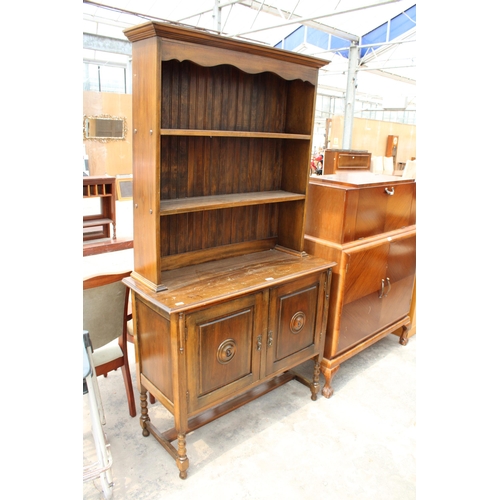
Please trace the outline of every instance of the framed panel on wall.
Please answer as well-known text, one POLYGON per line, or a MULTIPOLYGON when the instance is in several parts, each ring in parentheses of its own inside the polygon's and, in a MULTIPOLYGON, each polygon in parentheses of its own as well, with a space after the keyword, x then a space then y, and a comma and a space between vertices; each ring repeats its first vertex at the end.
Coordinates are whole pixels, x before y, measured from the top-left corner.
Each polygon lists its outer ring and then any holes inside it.
POLYGON ((117 200, 121 201, 133 200, 133 180, 131 175, 126 177, 116 177, 117 200))

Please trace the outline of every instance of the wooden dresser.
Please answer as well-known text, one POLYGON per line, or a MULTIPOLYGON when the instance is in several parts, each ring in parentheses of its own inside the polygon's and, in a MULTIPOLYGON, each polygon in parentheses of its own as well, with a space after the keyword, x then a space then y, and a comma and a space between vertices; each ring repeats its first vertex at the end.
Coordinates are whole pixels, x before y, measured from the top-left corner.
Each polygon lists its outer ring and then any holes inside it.
POLYGON ((369 171, 371 162, 371 153, 365 151, 336 149, 326 149, 324 155, 324 175, 335 174, 344 171, 369 171))
POLYGON ((358 172, 343 172, 311 179, 309 189, 306 222, 305 249, 310 254, 336 261, 328 320, 326 344, 321 368, 326 380, 322 395, 328 398, 334 393, 330 382, 341 363, 388 334, 401 328, 400 343, 405 346, 411 321, 409 316, 416 270, 416 185, 413 179, 404 180, 397 177, 358 172))
POLYGON ((123 281, 131 288, 143 435, 153 434, 177 462, 181 478, 186 478, 189 463, 186 448, 187 433, 296 377, 291 369, 307 360, 314 359, 310 382, 303 380, 310 388, 313 400, 319 391, 320 364, 323 353, 333 262, 304 253, 304 225, 315 99, 318 71, 327 61, 168 24, 151 22, 124 31, 132 42, 133 104, 133 132, 134 274, 123 281), (161 433, 152 422, 147 409, 147 390, 174 415, 174 428, 161 433))

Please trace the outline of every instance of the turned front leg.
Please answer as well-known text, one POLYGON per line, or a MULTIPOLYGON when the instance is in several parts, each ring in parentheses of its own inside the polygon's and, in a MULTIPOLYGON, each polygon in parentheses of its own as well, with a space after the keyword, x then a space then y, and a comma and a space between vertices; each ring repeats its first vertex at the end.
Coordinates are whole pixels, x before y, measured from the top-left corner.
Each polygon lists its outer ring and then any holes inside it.
POLYGON ((182 433, 177 435, 178 444, 178 448, 176 462, 177 466, 179 470, 179 476, 182 480, 187 478, 187 470, 189 466, 189 459, 187 458, 186 447, 186 434, 182 433))
POLYGON ((320 387, 319 381, 320 371, 320 367, 319 356, 315 358, 314 363, 313 380, 311 386, 310 384, 311 394, 311 399, 314 401, 318 400, 317 399, 317 395, 319 391, 320 387))
POLYGON ((147 396, 147 390, 141 387, 140 398, 141 411, 140 424, 142 428, 142 434, 146 437, 150 435, 150 433, 146 425, 150 420, 148 413, 147 396))
POLYGON ((333 377, 339 369, 341 365, 338 365, 332 368, 328 368, 324 366, 321 367, 321 370, 325 378, 325 384, 322 390, 323 396, 328 399, 332 396, 334 391, 331 386, 331 381, 333 377))

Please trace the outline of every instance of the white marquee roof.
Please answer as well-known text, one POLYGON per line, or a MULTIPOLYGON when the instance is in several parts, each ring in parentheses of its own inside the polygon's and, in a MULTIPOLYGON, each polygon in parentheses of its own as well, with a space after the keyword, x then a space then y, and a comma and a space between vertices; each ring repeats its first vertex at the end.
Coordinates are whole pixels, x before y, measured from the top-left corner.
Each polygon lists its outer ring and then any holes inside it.
MULTIPOLYGON (((83 0, 84 33, 122 39, 126 39, 122 32, 124 28, 145 22, 150 19, 169 22, 175 22, 210 30, 219 31, 226 36, 235 37, 275 46, 303 25, 345 40, 347 45, 355 39, 363 48, 363 36, 395 19, 407 21, 402 32, 382 47, 378 46, 376 52, 367 48, 358 73, 358 92, 381 96, 404 96, 408 102, 416 103, 416 0, 191 0, 187 1, 169 0, 99 0, 95 2, 83 0), (219 19, 214 14, 214 8, 217 4, 221 7, 219 19), (405 12, 412 12, 413 21, 405 12)), ((336 52, 312 43, 304 43, 289 49, 332 60, 319 79, 332 88, 345 88, 347 60, 336 52)))

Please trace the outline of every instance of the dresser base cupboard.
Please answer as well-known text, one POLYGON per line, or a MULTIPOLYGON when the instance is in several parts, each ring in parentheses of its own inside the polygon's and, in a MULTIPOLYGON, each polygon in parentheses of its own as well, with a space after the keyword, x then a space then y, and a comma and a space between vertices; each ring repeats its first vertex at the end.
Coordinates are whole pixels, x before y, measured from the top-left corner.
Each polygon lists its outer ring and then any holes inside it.
POLYGON ((309 386, 314 400, 319 392, 320 364, 323 354, 332 270, 336 263, 304 253, 304 226, 318 70, 328 61, 165 23, 149 22, 124 31, 132 45, 134 272, 124 281, 131 290, 138 382, 141 394, 141 424, 144 436, 152 434, 175 459, 182 479, 188 475, 187 433, 296 377, 292 370, 306 361, 314 360, 310 380, 300 379, 309 386), (162 433, 152 422, 147 407, 147 391, 174 416, 174 427, 162 433))
POLYGON ((295 378, 309 386, 312 400, 316 400, 319 389, 320 364, 324 345, 331 276, 331 264, 315 257, 291 255, 285 252, 273 250, 188 267, 164 273, 169 286, 167 291, 153 292, 133 277, 123 280, 132 291, 137 370, 140 378, 141 422, 144 437, 153 434, 176 461, 182 479, 186 478, 188 466, 186 438, 188 433, 295 378), (151 421, 147 404, 147 390, 174 415, 174 427, 162 433, 151 421), (308 360, 315 361, 310 380, 300 377, 291 369, 308 360), (177 449, 171 443, 177 439, 177 449))
POLYGON ((305 249, 310 254, 336 261, 327 328, 325 349, 321 367, 325 380, 323 395, 328 398, 333 395, 332 379, 343 362, 387 335, 400 330, 400 344, 406 345, 411 324, 410 312, 414 287, 416 268, 416 187, 414 180, 404 180, 396 177, 357 172, 351 174, 346 172, 315 179, 310 182, 306 222, 305 249))

